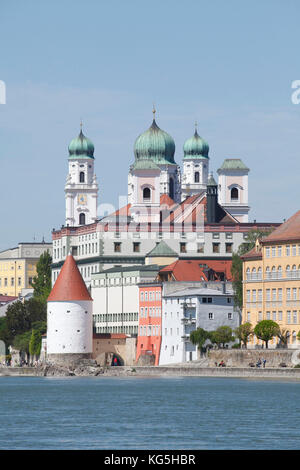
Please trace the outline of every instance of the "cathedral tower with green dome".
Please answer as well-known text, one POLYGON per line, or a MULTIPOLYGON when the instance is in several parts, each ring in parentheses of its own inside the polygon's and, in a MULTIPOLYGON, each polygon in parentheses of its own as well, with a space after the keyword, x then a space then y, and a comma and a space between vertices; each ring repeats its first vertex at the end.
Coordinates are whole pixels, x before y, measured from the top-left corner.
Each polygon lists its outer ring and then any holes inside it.
POLYGON ((195 125, 195 130, 194 135, 185 142, 183 148, 184 152, 183 163, 182 190, 182 194, 181 199, 184 200, 189 196, 206 191, 209 171, 209 147, 206 141, 198 135, 197 129, 197 125, 195 125))
POLYGON ((68 148, 69 154, 68 160, 69 166, 69 171, 66 182, 65 188, 66 210, 66 226, 78 226, 92 223, 97 220, 97 208, 98 186, 96 176, 94 172, 94 146, 90 139, 85 136, 82 131, 82 123, 79 135, 71 141, 68 148))
POLYGON ((159 128, 155 119, 155 109, 153 109, 153 121, 149 129, 137 137, 134 146, 134 151, 135 161, 130 167, 128 179, 128 202, 132 207, 132 214, 136 211, 140 211, 143 206, 146 206, 155 212, 160 202, 160 196, 166 194, 176 202, 180 202, 181 196, 180 166, 176 164, 174 159, 175 149, 175 143, 172 137, 166 132, 159 128))

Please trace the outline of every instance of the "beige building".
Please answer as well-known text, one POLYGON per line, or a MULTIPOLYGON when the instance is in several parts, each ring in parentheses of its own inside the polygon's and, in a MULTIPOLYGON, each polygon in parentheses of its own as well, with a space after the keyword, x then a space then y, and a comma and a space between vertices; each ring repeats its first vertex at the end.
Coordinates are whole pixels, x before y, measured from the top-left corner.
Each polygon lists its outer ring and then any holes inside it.
MULTIPOLYGON (((243 256, 243 304, 242 323, 250 322, 254 327, 259 321, 269 319, 278 323, 281 329, 287 333, 287 347, 292 348, 300 348, 300 341, 296 339, 300 328, 300 211, 299 211, 277 228, 267 237, 257 241, 255 247, 248 253, 243 256)), ((253 336, 248 347, 254 347, 263 343, 253 336)), ((270 348, 279 347, 279 340, 276 336, 269 344, 270 348)))
POLYGON ((17 296, 21 293, 22 289, 26 289, 31 288, 31 282, 36 274, 36 265, 41 254, 48 250, 52 256, 52 243, 47 243, 43 242, 41 243, 19 243, 17 247, 5 250, 0 253, 0 294, 7 296, 17 296))

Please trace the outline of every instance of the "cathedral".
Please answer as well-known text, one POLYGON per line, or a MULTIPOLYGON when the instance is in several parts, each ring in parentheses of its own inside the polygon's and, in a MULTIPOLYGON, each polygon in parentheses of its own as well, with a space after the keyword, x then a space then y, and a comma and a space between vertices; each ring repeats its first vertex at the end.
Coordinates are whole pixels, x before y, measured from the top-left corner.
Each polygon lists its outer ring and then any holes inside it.
MULTIPOLYGON (((211 259, 230 260, 232 255, 247 238, 247 233, 253 229, 263 230, 272 225, 267 223, 249 223, 248 218, 249 208, 248 199, 248 178, 249 168, 238 158, 226 158, 216 173, 217 183, 210 169, 209 145, 199 134, 196 125, 193 135, 184 142, 181 166, 175 159, 175 141, 170 135, 158 126, 154 109, 151 126, 136 138, 134 145, 134 160, 129 164, 128 183, 128 199, 126 205, 103 217, 98 217, 97 212, 101 199, 98 195, 98 185, 94 166, 95 160, 93 143, 84 134, 81 127, 79 135, 70 142, 68 150, 68 173, 65 186, 65 205, 66 211, 65 224, 52 231, 53 250, 52 281, 54 285, 68 253, 72 254, 87 286, 91 286, 93 274, 107 269, 124 266, 144 265, 148 254, 162 241, 168 245, 168 249, 178 254, 178 259, 199 260, 211 259)), ((103 172, 101 178, 110 177, 103 172)))
MULTIPOLYGON (((135 159, 129 169, 128 180, 128 203, 130 207, 130 215, 136 223, 159 222, 161 218, 161 196, 166 195, 176 204, 180 203, 189 197, 205 193, 210 175, 209 168, 209 144, 198 134, 196 126, 193 136, 184 142, 183 153, 183 172, 175 160, 175 143, 172 137, 158 126, 155 119, 155 110, 153 110, 153 121, 149 129, 137 137, 134 146, 134 153, 135 159)), ((76 226, 87 225, 97 221, 97 208, 98 186, 94 169, 94 145, 83 133, 81 128, 79 136, 71 141, 69 148, 69 171, 65 187, 66 201, 66 226, 76 226)), ((219 177, 218 192, 219 204, 225 208, 238 222, 248 222, 248 174, 249 170, 240 159, 226 159, 218 172, 219 177)))

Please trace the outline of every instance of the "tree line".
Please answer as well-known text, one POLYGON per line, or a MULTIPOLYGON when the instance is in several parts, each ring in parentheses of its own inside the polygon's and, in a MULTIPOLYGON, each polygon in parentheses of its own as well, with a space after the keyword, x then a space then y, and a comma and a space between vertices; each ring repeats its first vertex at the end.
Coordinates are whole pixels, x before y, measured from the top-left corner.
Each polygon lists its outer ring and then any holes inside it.
MULTIPOLYGON (((289 332, 285 329, 281 329, 279 325, 272 320, 263 320, 258 322, 253 329, 251 322, 246 322, 242 324, 233 331, 229 326, 221 326, 213 331, 207 331, 201 328, 198 328, 190 333, 190 339, 193 345, 197 345, 201 353, 205 351, 207 347, 216 345, 219 348, 223 348, 230 343, 234 343, 233 347, 238 349, 242 347, 246 349, 251 336, 255 335, 258 339, 262 340, 265 344, 266 349, 268 349, 268 345, 270 340, 275 337, 279 337, 279 345, 284 348, 287 347, 289 332)), ((297 336, 300 341, 300 331, 297 336)))
POLYGON ((31 284, 34 290, 32 298, 24 301, 18 300, 9 305, 6 312, 6 316, 0 318, 0 340, 4 341, 6 347, 11 346, 16 349, 25 352, 29 361, 29 357, 39 356, 41 349, 41 344, 42 336, 47 330, 47 299, 51 290, 51 270, 52 258, 48 250, 41 255, 37 264, 37 274, 33 279, 31 284))

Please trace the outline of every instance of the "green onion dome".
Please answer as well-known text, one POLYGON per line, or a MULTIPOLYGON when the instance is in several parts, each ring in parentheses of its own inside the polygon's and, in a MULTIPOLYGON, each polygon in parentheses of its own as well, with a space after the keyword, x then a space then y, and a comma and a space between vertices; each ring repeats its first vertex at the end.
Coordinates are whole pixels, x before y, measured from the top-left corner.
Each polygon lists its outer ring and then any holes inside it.
POLYGON ((94 158, 94 146, 90 139, 84 136, 84 135, 81 129, 79 136, 71 141, 68 148, 69 152, 69 158, 94 158))
POLYGON ((172 137, 167 133, 159 128, 156 123, 154 118, 152 124, 149 129, 140 135, 136 140, 134 146, 134 152, 136 160, 145 159, 150 159, 156 163, 163 164, 175 164, 174 158, 175 148, 175 143, 172 137))
POLYGON ((184 152, 184 158, 209 158, 208 156, 209 150, 209 146, 207 142, 198 135, 197 130, 195 130, 195 132, 193 136, 187 140, 186 141, 183 148, 184 152))

